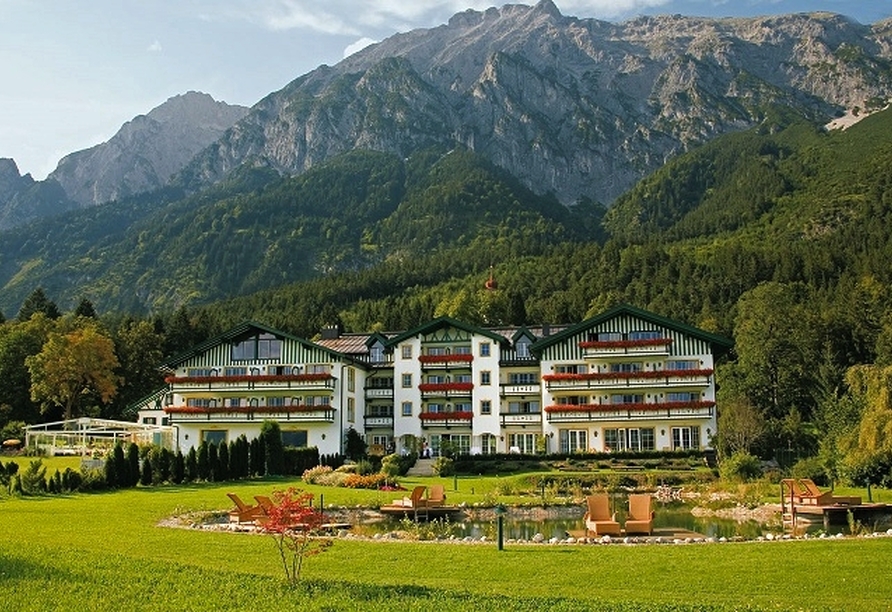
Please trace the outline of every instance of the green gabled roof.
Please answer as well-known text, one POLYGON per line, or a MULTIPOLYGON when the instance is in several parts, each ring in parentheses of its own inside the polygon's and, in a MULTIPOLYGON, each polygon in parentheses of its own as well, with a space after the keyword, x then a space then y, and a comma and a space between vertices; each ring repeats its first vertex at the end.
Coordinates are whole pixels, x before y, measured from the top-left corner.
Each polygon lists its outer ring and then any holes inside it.
POLYGON ((308 348, 319 350, 325 353, 352 363, 355 362, 352 358, 342 353, 304 339, 253 321, 245 321, 214 337, 193 347, 189 350, 168 360, 162 364, 160 368, 174 368, 179 364, 203 353, 213 347, 225 342, 230 342, 235 339, 244 336, 247 332, 257 331, 270 334, 299 343, 308 348))
POLYGON ((371 333, 365 343, 365 346, 369 348, 373 346, 376 342, 380 341, 382 345, 386 347, 388 342, 387 337, 379 332, 371 333))
POLYGON ((522 337, 527 337, 533 342, 537 341, 537 336, 530 330, 525 326, 521 326, 511 337, 511 341, 514 345, 522 337))
POLYGON ((415 328, 402 333, 386 341, 385 346, 390 348, 409 338, 413 337, 420 334, 426 334, 435 331, 444 327, 454 327, 472 334, 478 334, 489 338, 499 343, 504 343, 508 340, 503 336, 489 330, 464 323, 446 316, 441 316, 415 328))
POLYGON ((530 350, 536 353, 541 353, 543 349, 548 348, 588 329, 622 315, 629 315, 676 331, 704 341, 714 346, 714 350, 719 353, 723 353, 733 348, 733 341, 720 335, 714 334, 672 319, 626 304, 620 304, 596 316, 583 321, 549 337, 541 339, 531 344, 530 350))
POLYGON ((125 408, 121 413, 122 417, 132 417, 135 421, 140 407, 151 402, 160 397, 163 397, 169 391, 169 387, 165 385, 129 404, 125 408))

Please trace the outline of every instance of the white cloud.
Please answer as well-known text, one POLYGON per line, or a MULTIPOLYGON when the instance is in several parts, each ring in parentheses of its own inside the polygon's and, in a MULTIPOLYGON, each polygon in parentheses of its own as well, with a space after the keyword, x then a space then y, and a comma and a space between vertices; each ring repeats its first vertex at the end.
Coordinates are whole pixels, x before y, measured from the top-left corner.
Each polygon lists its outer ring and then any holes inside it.
POLYGON ((367 37, 363 37, 345 48, 344 50, 343 57, 345 58, 359 51, 368 46, 376 43, 377 41, 367 37))
POLYGON ((162 46, 160 42, 161 41, 155 40, 148 46, 147 51, 151 52, 152 53, 157 53, 162 51, 162 46))

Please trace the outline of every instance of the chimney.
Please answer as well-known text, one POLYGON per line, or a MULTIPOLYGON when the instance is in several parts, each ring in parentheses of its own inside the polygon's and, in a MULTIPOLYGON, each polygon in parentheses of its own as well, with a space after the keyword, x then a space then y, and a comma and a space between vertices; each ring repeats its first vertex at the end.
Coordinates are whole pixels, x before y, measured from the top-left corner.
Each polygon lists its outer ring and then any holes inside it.
POLYGON ((337 339, 340 337, 340 329, 338 324, 323 326, 322 333, 322 339, 326 340, 337 339))

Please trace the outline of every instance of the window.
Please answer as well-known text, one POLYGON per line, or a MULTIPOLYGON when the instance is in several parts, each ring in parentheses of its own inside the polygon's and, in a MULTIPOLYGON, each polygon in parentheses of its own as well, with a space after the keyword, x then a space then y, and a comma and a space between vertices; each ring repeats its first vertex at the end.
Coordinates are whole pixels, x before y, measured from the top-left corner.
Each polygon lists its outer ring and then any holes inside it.
POLYGON ((144 417, 142 422, 144 424, 150 425, 154 425, 158 422, 157 421, 156 417, 144 417))
POLYGON ((308 443, 308 432, 305 430, 283 430, 281 434, 283 446, 302 448, 307 447, 308 443))
POLYGON ((532 401, 511 401, 508 405, 508 412, 511 414, 532 414, 540 412, 540 403, 537 399, 532 401))
POLYGON ((597 334, 597 341, 602 342, 615 342, 623 340, 623 334, 619 332, 602 332, 597 334))
POLYGON ((629 332, 628 339, 633 341, 640 340, 657 340, 663 338, 662 332, 654 330, 640 330, 629 332))
POLYGON ((522 385, 534 384, 538 383, 538 373, 510 373, 508 377, 509 381, 509 384, 522 385))
POLYGON ((692 370, 699 369, 701 363, 697 360, 671 360, 665 362, 665 370, 692 370))
POLYGON ((347 397, 347 421, 351 423, 355 421, 355 399, 352 397, 347 397))
POLYGON ((480 405, 480 413, 484 415, 489 415, 492 411, 492 402, 489 400, 481 400, 480 405))
POLYGON ((562 374, 583 374, 587 373, 588 369, 585 364, 562 364, 555 366, 555 373, 562 374))
POLYGON ((481 454, 487 455, 491 454, 495 454, 497 451, 497 436, 490 434, 486 433, 481 435, 481 454))
POLYGON ((227 442, 227 438, 228 430, 202 430, 200 433, 201 441, 209 444, 213 443, 219 446, 219 445, 227 442))
POLYGON ((380 342, 376 342, 370 349, 369 355, 370 357, 370 361, 374 363, 380 363, 385 361, 385 355, 383 346, 380 342))
POLYGON ((650 451, 655 450, 655 437, 653 428, 630 428, 626 429, 622 428, 609 428, 604 430, 604 450, 609 452, 630 451, 650 451))
POLYGON ((444 356, 449 354, 449 350, 445 347, 439 346, 432 346, 428 347, 426 353, 430 356, 444 356))
POLYGON ((435 413, 446 412, 444 409, 442 404, 436 403, 428 403, 427 406, 426 411, 431 413, 435 413))
POLYGON ((208 368, 189 368, 187 371, 187 376, 192 377, 205 377, 216 376, 218 372, 214 369, 208 368))
POLYGON ((401 410, 402 410, 402 416, 412 416, 413 411, 412 402, 403 402, 401 410))
POLYGON ((487 342, 481 342, 479 346, 479 353, 481 357, 489 357, 491 354, 491 344, 487 342))
POLYGON ((518 340, 515 346, 516 353, 518 358, 526 359, 530 357, 530 342, 528 338, 525 337, 518 340))
POLYGON ((402 359, 412 359, 412 345, 405 344, 401 346, 401 355, 402 359))
POLYGON ((609 364, 609 372, 639 372, 643 370, 643 364, 639 362, 632 362, 630 363, 613 363, 609 364))
POLYGON ((308 364, 306 367, 306 372, 309 374, 331 374, 331 366, 328 364, 308 364))
POLYGON ((367 408, 367 416, 376 417, 393 417, 393 405, 368 405, 367 408))
POLYGON ((460 383, 472 383, 472 374, 461 374, 455 376, 455 382, 460 383))
POLYGON ((481 371, 480 376, 480 382, 481 386, 487 386, 491 384, 491 371, 481 371))
POLYGON ((224 370, 224 376, 230 377, 237 376, 248 376, 248 369, 245 367, 225 367, 224 370))
POLYGON ((187 407, 207 408, 216 407, 216 400, 207 398, 189 398, 186 403, 187 407))
POLYGON ((672 437, 672 450, 678 450, 699 449, 699 436, 700 438, 699 426, 692 426, 690 427, 673 427, 671 431, 672 437))
POLYGON ((286 403, 285 397, 266 397, 266 406, 271 407, 285 407, 286 403))
POLYGON ((457 346, 459 347, 455 347, 455 354, 458 355, 468 355, 472 354, 472 351, 470 346, 457 346))
POLYGON ((241 405, 242 398, 238 397, 231 397, 229 398, 224 398, 223 402, 225 407, 239 408, 241 405))
POLYGON ((614 405, 619 404, 629 404, 644 403, 644 396, 641 394, 612 394, 611 397, 611 401, 610 403, 614 405))
POLYGON ((347 368, 347 389, 350 393, 355 391, 355 368, 347 368))
POLYGON ((525 454, 535 454, 537 451, 537 443, 539 438, 538 434, 530 433, 520 433, 516 434, 511 434, 508 436, 509 444, 509 452, 525 454))
POLYGON ((402 388, 412 388, 412 373, 403 373, 401 379, 401 384, 402 388))
POLYGON ((559 430, 560 452, 565 454, 574 453, 586 452, 588 448, 587 439, 587 430, 559 430))
POLYGON ((455 412, 472 412, 472 404, 469 402, 461 402, 455 404, 455 412))
POLYGON ((701 395, 697 392, 670 392, 666 394, 666 400, 669 402, 682 402, 699 401, 701 395))
POLYGON ((265 333, 245 339, 231 345, 231 359, 237 361, 242 361, 260 359, 277 359, 281 358, 282 348, 282 341, 271 334, 265 333))
POLYGON ((444 384, 448 382, 448 378, 444 375, 438 374, 432 374, 427 376, 427 382, 430 384, 444 384))

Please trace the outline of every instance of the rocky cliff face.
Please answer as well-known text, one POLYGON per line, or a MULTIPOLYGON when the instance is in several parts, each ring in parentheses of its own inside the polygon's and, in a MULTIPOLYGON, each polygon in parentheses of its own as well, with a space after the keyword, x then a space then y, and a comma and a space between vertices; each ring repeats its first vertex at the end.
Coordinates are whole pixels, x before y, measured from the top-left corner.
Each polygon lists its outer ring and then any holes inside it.
POLYGON ((74 208, 75 204, 69 200, 56 181, 34 181, 30 174, 21 176, 14 160, 7 158, 0 158, 0 231, 17 227, 44 216, 60 213, 74 208))
POLYGON ((540 192, 552 191, 565 203, 585 196, 607 203, 674 154, 718 135, 770 121, 779 106, 816 119, 828 119, 847 110, 883 105, 892 95, 892 21, 866 26, 832 14, 822 13, 748 19, 704 19, 675 16, 643 17, 619 24, 563 16, 550 0, 543 0, 533 7, 516 5, 457 14, 444 26, 398 34, 331 67, 323 66, 264 99, 214 146, 204 151, 187 167, 183 177, 192 184, 218 180, 232 169, 246 162, 273 167, 285 174, 296 174, 331 156, 360 146, 403 154, 429 143, 462 144, 490 158, 540 192))
POLYGON ((146 115, 137 117, 127 123, 107 142, 66 156, 48 178, 59 183, 71 199, 83 206, 97 204, 152 190, 162 186, 197 153, 221 137, 228 129, 248 112, 247 108, 215 101, 210 95, 194 92, 190 92, 169 99, 146 115))

